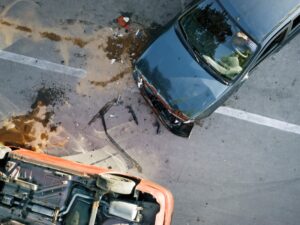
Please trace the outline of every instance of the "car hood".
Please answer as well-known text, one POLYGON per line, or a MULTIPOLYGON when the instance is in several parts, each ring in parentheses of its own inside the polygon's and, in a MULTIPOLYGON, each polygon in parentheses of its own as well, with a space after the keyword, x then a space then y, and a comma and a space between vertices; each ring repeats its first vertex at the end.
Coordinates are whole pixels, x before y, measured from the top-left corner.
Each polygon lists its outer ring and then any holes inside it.
POLYGON ((222 96, 223 93, 227 90, 228 86, 217 80, 198 64, 184 46, 176 33, 174 25, 163 34, 149 47, 139 59, 136 64, 137 67, 142 73, 149 83, 153 85, 157 89, 158 93, 162 96, 173 109, 180 111, 192 119, 199 115, 209 107, 213 103, 222 96))

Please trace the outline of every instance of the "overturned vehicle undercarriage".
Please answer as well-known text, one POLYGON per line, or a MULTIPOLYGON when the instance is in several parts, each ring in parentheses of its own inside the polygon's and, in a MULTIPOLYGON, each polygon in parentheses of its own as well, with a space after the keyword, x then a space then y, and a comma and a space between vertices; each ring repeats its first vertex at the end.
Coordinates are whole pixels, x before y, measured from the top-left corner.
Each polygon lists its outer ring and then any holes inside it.
POLYGON ((14 149, 6 147, 0 147, 0 220, 1 224, 39 224, 94 225, 132 224, 141 225, 169 225, 171 222, 171 218, 173 207, 173 199, 171 194, 165 189, 151 182, 126 175, 114 173, 106 169, 77 163, 56 157, 21 149, 14 149))

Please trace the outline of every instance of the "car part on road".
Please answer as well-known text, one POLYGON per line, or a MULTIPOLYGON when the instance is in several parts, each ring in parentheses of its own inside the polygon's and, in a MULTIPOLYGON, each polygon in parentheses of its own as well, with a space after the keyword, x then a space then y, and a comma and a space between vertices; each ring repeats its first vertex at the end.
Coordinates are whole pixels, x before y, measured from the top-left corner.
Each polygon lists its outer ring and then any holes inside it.
POLYGON ((161 129, 160 124, 158 120, 157 119, 153 125, 156 127, 156 134, 160 134, 161 133, 161 129))
POLYGON ((90 125, 95 122, 98 118, 101 118, 102 124, 106 135, 111 142, 117 149, 122 155, 126 161, 129 170, 130 169, 135 168, 140 172, 142 172, 142 168, 137 161, 130 156, 115 140, 111 137, 107 130, 107 128, 105 118, 105 114, 109 111, 111 107, 118 104, 120 100, 120 95, 119 97, 112 100, 106 103, 93 118, 89 121, 88 125, 90 125))
POLYGON ((156 184, 142 179, 124 174, 117 173, 106 169, 90 165, 86 165, 52 156, 19 148, 0 148, 5 152, 5 156, 0 161, 0 224, 9 224, 20 225, 31 224, 35 225, 39 224, 48 225, 92 225, 115 224, 110 222, 116 221, 120 224, 129 225, 133 224, 140 225, 170 225, 173 208, 173 198, 170 192, 156 184))
POLYGON ((125 107, 129 110, 128 111, 132 116, 132 117, 136 124, 137 126, 139 124, 138 121, 136 114, 133 109, 131 105, 129 105, 125 107))

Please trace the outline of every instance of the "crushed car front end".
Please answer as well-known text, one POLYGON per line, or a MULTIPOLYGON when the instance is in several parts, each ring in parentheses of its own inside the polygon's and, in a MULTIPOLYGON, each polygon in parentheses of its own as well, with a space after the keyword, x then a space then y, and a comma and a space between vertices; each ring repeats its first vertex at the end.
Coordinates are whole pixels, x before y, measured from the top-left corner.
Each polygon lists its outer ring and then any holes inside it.
POLYGON ((135 80, 140 91, 142 95, 150 106, 151 106, 153 110, 157 115, 161 122, 173 133, 179 136, 185 137, 189 137, 194 125, 194 121, 184 114, 178 110, 174 110, 158 92, 153 85, 149 82, 138 68, 139 67, 135 67, 133 74, 135 80))

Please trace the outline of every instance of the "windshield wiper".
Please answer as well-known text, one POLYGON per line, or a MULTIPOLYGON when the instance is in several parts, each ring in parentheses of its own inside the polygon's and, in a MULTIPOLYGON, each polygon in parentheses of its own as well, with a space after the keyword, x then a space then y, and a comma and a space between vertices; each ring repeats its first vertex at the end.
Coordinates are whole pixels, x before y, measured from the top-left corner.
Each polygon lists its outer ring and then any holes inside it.
POLYGON ((202 57, 202 56, 199 51, 196 47, 192 46, 192 50, 196 59, 198 63, 202 62, 203 64, 204 61, 202 57))

